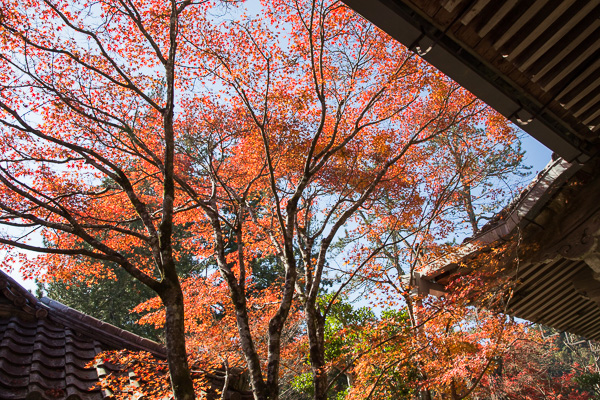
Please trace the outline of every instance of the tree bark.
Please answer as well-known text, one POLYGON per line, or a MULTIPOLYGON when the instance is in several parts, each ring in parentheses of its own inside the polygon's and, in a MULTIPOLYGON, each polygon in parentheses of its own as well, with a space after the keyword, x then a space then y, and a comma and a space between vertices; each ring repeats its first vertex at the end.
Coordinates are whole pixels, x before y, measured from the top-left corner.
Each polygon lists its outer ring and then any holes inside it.
POLYGON ((174 400, 194 400, 195 396, 193 384, 188 364, 185 340, 184 311, 183 296, 180 285, 176 284, 169 287, 161 295, 166 311, 165 330, 167 354, 167 360, 169 369, 171 385, 174 393, 174 400))
POLYGON ((314 400, 327 400, 327 391, 328 381, 327 372, 325 367, 324 342, 324 330, 325 318, 319 314, 314 302, 308 301, 305 305, 305 309, 307 325, 307 330, 309 342, 309 350, 311 367, 313 376, 314 390, 314 400))
POLYGON ((278 310, 269 321, 269 328, 267 378, 267 389, 268 399, 279 399, 279 375, 281 359, 281 335, 292 305, 293 298, 297 276, 296 262, 293 252, 293 246, 286 244, 284 253, 286 258, 286 266, 285 281, 283 291, 278 310))
MULTIPOLYGON (((264 381, 259 357, 255 347, 251 332, 247 306, 245 288, 243 285, 243 279, 239 281, 238 280, 228 264, 226 259, 225 252, 226 247, 217 211, 215 206, 213 210, 205 209, 213 227, 214 243, 215 248, 214 255, 222 277, 227 283, 230 293, 230 297, 234 306, 236 315, 236 320, 242 351, 245 357, 247 366, 249 371, 249 376, 253 394, 255 400, 267 400, 267 388, 264 381)), ((244 258, 242 252, 240 259, 244 258)), ((238 232, 239 238, 242 232, 238 232)), ((239 246, 243 245, 240 240, 239 246)))
POLYGON ((232 291, 232 298, 236 311, 236 319, 241 346, 248 366, 253 395, 255 400, 267 400, 267 388, 264 382, 259 358, 255 348, 250 329, 245 300, 243 302, 238 296, 234 296, 232 291))
POLYGON ((477 217, 473 206, 471 192, 471 186, 467 183, 463 182, 463 188, 461 193, 467 214, 469 222, 471 226, 473 235, 477 234, 479 231, 477 217))

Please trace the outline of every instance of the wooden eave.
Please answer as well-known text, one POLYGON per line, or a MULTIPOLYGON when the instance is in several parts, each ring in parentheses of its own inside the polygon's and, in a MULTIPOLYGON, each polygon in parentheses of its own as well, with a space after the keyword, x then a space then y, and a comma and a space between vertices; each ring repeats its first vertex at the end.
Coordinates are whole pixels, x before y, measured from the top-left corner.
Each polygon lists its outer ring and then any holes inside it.
POLYGON ((600 140, 600 0, 564 0, 559 2, 544 0, 343 0, 347 4, 394 38, 405 45, 568 161, 584 162, 599 153, 600 140))
POLYGON ((589 339, 600 340, 600 202, 600 184, 599 165, 597 161, 582 167, 559 159, 551 163, 523 193, 520 198, 500 213, 496 219, 482 229, 482 233, 466 241, 457 257, 441 260, 417 278, 421 294, 442 295, 447 285, 456 275, 467 274, 474 269, 496 269, 497 273, 510 279, 513 284, 512 292, 506 292, 507 312, 517 317, 580 335, 589 339), (495 255, 493 260, 485 259, 491 248, 503 248, 502 253, 495 255))

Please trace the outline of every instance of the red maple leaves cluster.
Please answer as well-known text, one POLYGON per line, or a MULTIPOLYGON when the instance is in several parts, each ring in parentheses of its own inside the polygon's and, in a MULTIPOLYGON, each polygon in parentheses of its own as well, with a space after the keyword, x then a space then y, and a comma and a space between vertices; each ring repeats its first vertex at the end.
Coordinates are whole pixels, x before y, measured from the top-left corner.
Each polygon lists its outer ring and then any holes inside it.
MULTIPOLYGON (((386 375, 372 381, 378 357, 385 358, 384 373, 396 362, 410 367, 397 374, 420 383, 409 390, 420 390, 434 382, 454 397, 467 396, 486 377, 496 357, 506 351, 506 341, 522 329, 493 314, 473 321, 471 310, 446 302, 427 308, 411 295, 413 273, 452 246, 442 242, 466 222, 476 232, 483 203, 500 197, 498 190, 484 191, 490 177, 503 179, 514 172, 522 157, 513 129, 497 114, 338 1, 263 1, 260 18, 237 8, 239 1, 104 1, 4 0, 0 17, 0 155, 0 224, 7 228, 0 237, 2 250, 16 248, 45 253, 33 260, 20 259, 25 270, 59 280, 78 277, 88 284, 115 276, 110 268, 121 268, 158 295, 137 309, 149 312, 141 321, 164 327, 170 383, 175 399, 193 399, 198 385, 194 367, 244 366, 256 399, 278 399, 285 374, 310 372, 314 399, 327 399, 332 369, 355 370, 356 380, 348 395, 370 392, 386 375), (338 301, 361 290, 381 299, 380 307, 407 307, 407 319, 398 326, 372 323, 362 336, 375 344, 352 362, 328 359, 327 322, 338 301), (257 287, 257 260, 276 259, 275 277, 267 286, 257 287), (190 254, 205 267, 182 282, 178 274, 178 261, 190 254), (332 295, 324 301, 324 283, 332 281, 332 295)), ((120 353, 121 362, 143 366, 149 361, 120 353)), ((164 377, 146 380, 158 392, 166 389, 164 377)))

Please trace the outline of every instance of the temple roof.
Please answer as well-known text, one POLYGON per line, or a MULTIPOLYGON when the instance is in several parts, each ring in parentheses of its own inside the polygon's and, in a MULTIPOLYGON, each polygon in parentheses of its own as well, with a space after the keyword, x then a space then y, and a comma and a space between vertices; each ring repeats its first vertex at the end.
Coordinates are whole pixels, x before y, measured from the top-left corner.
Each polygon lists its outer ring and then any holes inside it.
POLYGON ((147 351, 163 359, 166 350, 161 345, 96 319, 48 298, 43 298, 39 300, 6 274, 0 270, 0 399, 13 400, 32 400, 36 399, 61 400, 100 400, 107 397, 99 388, 90 389, 99 381, 98 372, 93 363, 95 356, 102 351, 126 349, 137 351, 147 351))
POLYGON ((596 0, 525 1, 455 0, 343 0, 351 7, 467 89, 562 157, 569 161, 585 162, 600 152, 600 3, 596 0))
POLYGON ((599 161, 581 166, 557 158, 522 192, 521 196, 503 210, 475 236, 464 243, 457 254, 434 264, 418 278, 420 293, 437 295, 445 293, 447 284, 457 275, 469 274, 474 269, 495 269, 498 278, 508 276, 513 283, 513 291, 507 299, 507 311, 511 315, 582 336, 588 339, 600 340, 600 202, 600 188, 599 161), (499 254, 493 249, 503 249, 499 254))
MULTIPOLYGON (((95 363, 95 357, 103 351, 116 350, 147 351, 160 360, 166 360, 166 351, 162 345, 109 324, 48 298, 38 299, 5 273, 0 270, 0 400, 100 400, 113 398, 109 389, 102 390, 96 387, 106 374, 127 374, 133 388, 139 386, 136 375, 121 367, 107 362, 95 363)), ((227 381, 226 399, 249 400, 254 397, 249 389, 245 371, 238 368, 230 369, 226 380, 224 369, 218 369, 203 372, 208 385, 202 395, 207 399, 218 399, 226 381, 227 381)), ((132 392, 132 398, 142 399, 141 394, 132 392)))

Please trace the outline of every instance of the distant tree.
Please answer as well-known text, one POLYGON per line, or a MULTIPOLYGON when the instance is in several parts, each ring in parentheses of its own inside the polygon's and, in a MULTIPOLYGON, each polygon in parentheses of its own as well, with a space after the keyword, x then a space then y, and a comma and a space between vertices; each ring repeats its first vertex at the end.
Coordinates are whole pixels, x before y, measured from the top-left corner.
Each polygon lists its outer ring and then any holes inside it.
MULTIPOLYGON (((112 271, 110 278, 98 277, 91 277, 85 274, 78 274, 68 275, 62 279, 56 279, 43 282, 37 279, 39 295, 44 295, 98 319, 150 339, 159 341, 164 340, 162 332, 150 326, 137 323, 141 315, 131 312, 137 305, 148 300, 156 295, 153 291, 135 279, 125 271, 108 261, 93 260, 91 264, 98 270, 112 271)), ((196 259, 191 252, 182 251, 179 242, 174 246, 180 257, 177 267, 178 275, 182 278, 188 277, 193 273, 200 273, 203 269, 208 267, 207 263, 196 259)), ((185 225, 177 225, 175 229, 175 235, 181 239, 187 235, 185 225)), ((129 251, 133 253, 143 253, 147 251, 144 247, 134 248, 129 251)))
MULTIPOLYGON (((327 393, 329 399, 344 399, 353 383, 353 373, 352 369, 354 362, 353 358, 364 340, 363 336, 369 327, 377 321, 375 314, 367 307, 354 308, 347 298, 335 300, 325 321, 324 331, 325 347, 325 360, 329 367, 328 375, 329 387, 327 393)), ((311 398, 314 394, 314 387, 309 370, 295 376, 291 386, 298 395, 293 398, 311 398)), ((325 294, 318 300, 323 308, 332 300, 333 294, 325 294)), ((307 365, 309 360, 304 360, 307 365)))
POLYGON ((455 200, 453 209, 443 211, 455 215, 454 235, 457 236, 466 232, 463 225, 467 225, 471 235, 479 233, 483 221, 489 220, 513 198, 517 195, 524 182, 524 178, 529 175, 531 167, 523 163, 525 153, 517 130, 511 127, 505 127, 503 132, 493 131, 480 127, 463 124, 451 130, 448 135, 441 136, 430 143, 438 155, 438 166, 444 174, 453 175, 456 179, 456 190, 452 191, 455 200))

